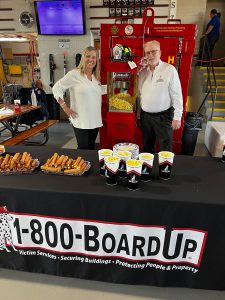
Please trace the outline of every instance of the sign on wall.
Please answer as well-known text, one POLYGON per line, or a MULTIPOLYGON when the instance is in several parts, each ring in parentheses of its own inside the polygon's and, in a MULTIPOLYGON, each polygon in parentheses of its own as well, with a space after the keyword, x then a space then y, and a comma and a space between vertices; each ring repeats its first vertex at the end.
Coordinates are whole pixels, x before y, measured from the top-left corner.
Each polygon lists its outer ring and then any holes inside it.
POLYGON ((59 38, 58 43, 59 48, 64 49, 69 49, 70 47, 70 39, 60 39, 59 38))
POLYGON ((170 3, 170 10, 169 19, 176 19, 177 9, 177 0, 171 0, 170 3))

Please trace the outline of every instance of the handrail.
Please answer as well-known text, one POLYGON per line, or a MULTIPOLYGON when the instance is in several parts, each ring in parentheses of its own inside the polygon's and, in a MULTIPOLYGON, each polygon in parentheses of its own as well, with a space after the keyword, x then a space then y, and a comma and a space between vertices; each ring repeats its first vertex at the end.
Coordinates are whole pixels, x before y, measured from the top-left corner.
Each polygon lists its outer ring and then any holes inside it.
POLYGON ((206 35, 204 38, 204 41, 202 49, 201 61, 201 65, 202 67, 202 63, 206 63, 207 71, 207 84, 206 82, 207 90, 206 95, 203 100, 197 112, 199 113, 201 110, 209 94, 211 94, 212 102, 212 109, 211 113, 210 120, 212 120, 214 112, 216 99, 217 95, 217 85, 214 68, 212 60, 212 53, 211 53, 207 37, 206 35), (211 80, 211 76, 212 74, 212 78, 211 80))

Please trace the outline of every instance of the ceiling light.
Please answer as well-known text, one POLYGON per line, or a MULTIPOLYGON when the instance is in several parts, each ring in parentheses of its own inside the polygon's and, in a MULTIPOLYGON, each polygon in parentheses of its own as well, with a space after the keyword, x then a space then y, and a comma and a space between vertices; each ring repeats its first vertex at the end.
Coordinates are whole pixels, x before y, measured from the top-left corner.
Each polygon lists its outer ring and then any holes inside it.
POLYGON ((26 42, 29 40, 25 38, 14 37, 0 37, 0 42, 26 42))

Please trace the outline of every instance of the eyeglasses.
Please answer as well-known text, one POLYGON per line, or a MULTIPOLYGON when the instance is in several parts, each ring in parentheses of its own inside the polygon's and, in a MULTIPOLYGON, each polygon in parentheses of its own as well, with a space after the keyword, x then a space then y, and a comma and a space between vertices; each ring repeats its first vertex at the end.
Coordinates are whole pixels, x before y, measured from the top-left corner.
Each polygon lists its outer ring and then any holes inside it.
POLYGON ((151 51, 147 51, 146 50, 145 55, 150 55, 150 54, 154 56, 156 55, 158 51, 161 51, 159 50, 153 50, 151 51))

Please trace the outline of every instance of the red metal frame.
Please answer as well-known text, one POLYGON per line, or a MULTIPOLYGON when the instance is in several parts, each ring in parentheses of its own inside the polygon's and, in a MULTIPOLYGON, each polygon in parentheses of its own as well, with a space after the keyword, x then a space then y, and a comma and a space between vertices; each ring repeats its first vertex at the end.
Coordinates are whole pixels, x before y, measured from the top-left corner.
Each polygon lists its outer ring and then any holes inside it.
MULTIPOLYGON (((137 68, 132 70, 130 68, 127 62, 114 62, 111 58, 111 54, 112 48, 117 44, 127 45, 132 50, 133 60, 138 66, 143 55, 143 43, 153 39, 159 41, 161 45, 162 54, 161 59, 174 65, 178 71, 182 87, 184 114, 183 113, 181 128, 178 130, 174 131, 173 144, 173 149, 175 153, 180 153, 181 149, 181 142, 186 106, 189 78, 190 80, 192 58, 194 53, 196 32, 197 28, 197 24, 154 24, 154 10, 151 8, 147 8, 143 14, 143 20, 142 24, 102 24, 101 27, 101 80, 103 84, 107 84, 107 72, 137 72, 137 68), (131 29, 128 33, 127 29, 131 29)), ((108 114, 115 114, 107 112, 107 98, 103 96, 103 120, 105 127, 100 130, 100 147, 112 147, 109 142, 108 133, 112 134, 112 130, 106 130, 109 126, 117 127, 111 123, 113 118, 108 114)), ((141 147, 141 140, 139 130, 134 123, 134 140, 129 142, 137 142, 141 147)), ((120 113, 120 117, 115 118, 115 122, 123 122, 123 118, 125 117, 124 113, 120 113)), ((124 139, 126 139, 126 134, 124 131, 124 139)), ((127 118, 125 118, 124 122, 127 122, 127 118)), ((122 140, 122 135, 120 131, 120 136, 122 140)))

